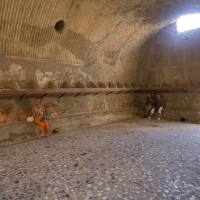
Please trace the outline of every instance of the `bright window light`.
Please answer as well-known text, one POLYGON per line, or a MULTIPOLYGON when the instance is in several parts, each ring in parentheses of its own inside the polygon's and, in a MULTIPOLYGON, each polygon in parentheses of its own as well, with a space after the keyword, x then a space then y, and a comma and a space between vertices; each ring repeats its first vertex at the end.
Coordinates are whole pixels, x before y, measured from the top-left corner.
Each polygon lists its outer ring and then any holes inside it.
POLYGON ((178 32, 182 32, 187 31, 193 29, 199 28, 200 26, 200 14, 190 14, 192 15, 187 15, 180 17, 177 21, 177 28, 178 32))

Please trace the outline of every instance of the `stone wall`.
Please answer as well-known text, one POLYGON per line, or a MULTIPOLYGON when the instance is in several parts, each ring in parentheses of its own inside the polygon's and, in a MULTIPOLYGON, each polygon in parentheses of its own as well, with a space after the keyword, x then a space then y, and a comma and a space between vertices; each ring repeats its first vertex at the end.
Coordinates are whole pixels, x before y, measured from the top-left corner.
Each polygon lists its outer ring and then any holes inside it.
MULTIPOLYGON (((179 94, 171 93, 173 94, 165 93, 161 94, 161 96, 164 103, 164 108, 162 112, 162 117, 170 119, 179 120, 181 120, 181 118, 184 118, 186 122, 189 122, 200 123, 200 94, 191 94, 193 93, 187 94, 183 93, 179 94)), ((136 94, 134 95, 135 99, 135 105, 137 108, 137 115, 141 116, 141 118, 144 114, 144 109, 146 101, 146 98, 148 94, 136 94)))
MULTIPOLYGON (((1 64, 0 71, 0 89, 20 89, 29 88, 29 82, 32 81, 40 88, 48 88, 50 81, 54 83, 55 87, 59 88, 65 81, 69 83, 72 87, 76 87, 77 83, 80 82, 87 88, 90 81, 91 81, 98 85, 101 81, 107 85, 110 81, 114 84, 121 83, 121 84, 134 82, 134 79, 130 80, 131 74, 124 70, 114 67, 109 67, 105 68, 96 66, 97 67, 93 66, 92 68, 76 66, 67 64, 56 63, 52 62, 37 61, 17 59, 4 57, 3 55, 0 55, 1 64)), ((109 58, 106 59, 109 60, 109 58)))
MULTIPOLYGON (((0 55, 1 64, 0 73, 0 89, 17 89, 15 90, 31 89, 35 87, 42 90, 44 88, 51 88, 50 82, 54 84, 54 89, 62 87, 63 83, 68 83, 68 87, 75 88, 79 86, 78 84, 81 83, 81 87, 89 87, 89 81, 97 85, 101 83, 108 85, 111 81, 114 85, 118 83, 131 83, 129 78, 131 75, 124 71, 116 68, 116 66, 104 68, 98 66, 94 66, 91 68, 67 64, 34 60, 15 58, 11 58, 4 55, 0 55)), ((43 103, 47 109, 51 132, 56 129, 59 129, 59 132, 81 127, 98 125, 120 120, 127 119, 133 117, 136 113, 135 107, 133 105, 133 94, 117 94, 115 95, 92 95, 72 97, 50 98, 44 98, 43 103)), ((0 134, 0 141, 10 141, 28 139, 36 136, 37 130, 36 126, 25 121, 27 117, 31 114, 31 107, 34 103, 34 94, 33 98, 18 100, 12 99, 0 100, 0 125, 1 129, 0 134)), ((106 58, 105 62, 111 63, 115 61, 112 58, 112 54, 106 54, 106 58)), ((114 58, 115 60, 117 55, 116 54, 114 58)))
MULTIPOLYGON (((52 62, 36 61, 25 59, 9 58, 2 55, 0 57, 1 62, 0 77, 0 89, 29 89, 33 88, 33 83, 39 89, 46 88, 50 88, 49 82, 52 82, 55 88, 60 88, 66 82, 69 87, 76 88, 79 82, 84 87, 88 87, 90 81, 97 85, 101 82, 107 85, 110 81, 115 84, 118 83, 124 84, 128 80, 120 70, 108 69, 103 69, 99 67, 94 67, 90 69, 87 67, 83 67, 66 64, 52 62), (32 81, 32 85, 29 83, 32 81)), ((73 97, 49 98, 44 98, 43 103, 47 109, 51 132, 56 129, 59 129, 59 132, 85 126, 92 126, 130 118, 136 114, 136 110, 133 106, 133 95, 127 94, 119 95, 92 95, 73 97)), ((0 100, 0 124, 1 128, 0 135, 0 141, 10 141, 28 139, 36 136, 37 130, 36 126, 25 121, 27 117, 31 114, 31 107, 34 103, 34 98, 30 99, 14 100, 0 100)), ((110 55, 107 55, 106 62, 110 62, 110 55)))
MULTIPOLYGON (((176 35, 160 30, 156 36, 150 41, 142 55, 140 57, 140 61, 138 65, 137 72, 137 82, 139 86, 151 87, 174 86, 192 86, 199 85, 200 83, 199 75, 200 71, 200 59, 199 55, 200 47, 200 28, 198 30, 180 35, 180 38, 176 35)), ((175 25, 171 25, 172 30, 175 30, 175 25)))
MULTIPOLYGON (((157 86, 196 85, 200 83, 198 73, 200 69, 198 51, 199 53, 199 39, 198 32, 193 39, 186 41, 161 31, 154 37, 155 33, 166 25, 175 21, 184 11, 181 11, 182 6, 189 8, 197 7, 196 0, 167 3, 163 1, 110 1, 104 2, 87 0, 63 1, 49 0, 39 1, 35 0, 23 2, 25 0, 9 1, 3 0, 0 4, 1 11, 0 15, 2 20, 1 26, 0 55, 1 64, 0 71, 0 89, 30 89, 35 87, 39 89, 46 88, 61 88, 65 82, 68 87, 77 88, 81 82, 81 87, 88 87, 90 82, 98 85, 102 83, 107 85, 109 83, 121 85, 128 83, 128 85, 150 87, 157 86), (65 25, 60 29, 56 26, 61 20, 65 25), (141 55, 138 64, 138 57, 141 51, 141 55)), ((139 99, 134 99, 134 95, 125 95, 91 96, 80 97, 44 98, 44 103, 49 115, 50 124, 58 123, 60 127, 77 127, 101 124, 128 118, 135 113, 134 101, 137 106, 139 99), (70 118, 70 124, 64 121, 70 118)), ((24 120, 30 113, 30 108, 33 103, 34 99, 25 100, 10 100, 0 101, 0 120, 2 140, 17 138, 21 134, 20 138, 26 138, 32 129, 24 120)), ((51 125, 51 129, 59 128, 51 125)), ((174 103, 172 107, 177 107, 174 103)), ((195 104, 194 108, 199 107, 195 104)))
MULTIPOLYGON (((78 128, 98 125, 131 118, 136 115, 136 110, 133 105, 134 100, 132 94, 119 94, 117 95, 93 95, 73 97, 51 98, 46 98, 42 99, 42 103, 45 107, 47 111, 47 114, 50 126, 50 133, 72 130, 78 128)), ((31 108, 34 103, 34 99, 24 99, 20 100, 0 100, 0 142, 19 140, 29 139, 36 136, 38 131, 38 127, 33 123, 26 122, 26 118, 31 114, 31 108)))
MULTIPOLYGON (((194 30, 191 32, 186 33, 179 36, 172 34, 176 30, 175 23, 164 29, 171 32, 171 34, 162 30, 157 33, 154 38, 150 41, 141 55, 138 65, 137 72, 137 82, 140 87, 160 87, 192 86, 196 86, 200 85, 200 81, 199 77, 200 71, 200 59, 199 55, 200 47, 200 29, 194 30)), ((182 117, 186 118, 187 120, 199 123, 200 121, 199 113, 200 107, 200 94, 196 93, 185 93, 182 91, 184 93, 167 93, 161 94, 165 102, 165 109, 163 112, 163 116, 174 119, 178 119, 182 117)), ((147 94, 135 94, 136 106, 138 106, 139 110, 144 107, 147 94)), ((140 114, 144 113, 142 111, 140 114)))

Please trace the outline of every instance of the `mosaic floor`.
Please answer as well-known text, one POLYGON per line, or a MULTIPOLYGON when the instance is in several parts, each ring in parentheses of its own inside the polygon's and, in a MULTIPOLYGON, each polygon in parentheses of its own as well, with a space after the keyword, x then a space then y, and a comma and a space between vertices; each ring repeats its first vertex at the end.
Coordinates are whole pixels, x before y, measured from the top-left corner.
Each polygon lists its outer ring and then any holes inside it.
POLYGON ((82 200, 87 200, 91 199, 104 200, 132 199, 139 200, 200 200, 200 125, 163 120, 134 118, 130 120, 114 123, 102 126, 80 129, 75 131, 52 135, 50 139, 46 138, 10 145, 0 145, 0 199, 3 200, 13 199, 18 200, 61 200, 65 199, 82 200))

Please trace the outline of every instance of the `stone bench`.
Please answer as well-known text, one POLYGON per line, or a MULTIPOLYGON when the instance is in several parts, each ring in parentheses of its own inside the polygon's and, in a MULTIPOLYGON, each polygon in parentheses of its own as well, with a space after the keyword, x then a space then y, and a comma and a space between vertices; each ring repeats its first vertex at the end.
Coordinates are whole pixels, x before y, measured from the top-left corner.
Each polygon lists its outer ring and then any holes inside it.
POLYGON ((171 119, 183 121, 196 123, 200 123, 200 112, 199 112, 196 110, 174 110, 166 108, 164 108, 162 113, 162 117, 169 119, 171 119))
MULTIPOLYGON (((136 116, 136 110, 138 110, 134 107, 125 107, 123 108, 96 112, 88 113, 82 113, 74 115, 74 114, 70 116, 71 115, 61 117, 53 118, 48 119, 49 125, 49 131, 50 135, 54 133, 64 132, 74 130, 78 128, 94 126, 101 125, 122 120, 130 119, 136 116)), ((0 124, 0 143, 8 142, 29 140, 35 138, 37 138, 38 130, 39 132, 39 127, 33 122, 21 121, 19 122, 14 122, 10 123, 0 124)))
MULTIPOLYGON (((199 112, 196 110, 175 110, 167 108, 165 108, 162 110, 162 114, 161 117, 164 118, 169 119, 178 120, 180 121, 182 117, 182 121, 197 123, 200 123, 200 112, 199 112)), ((140 109, 137 110, 137 115, 139 116, 143 116, 144 114, 144 110, 140 109)), ((155 113, 155 114, 157 118, 157 113, 155 113)))

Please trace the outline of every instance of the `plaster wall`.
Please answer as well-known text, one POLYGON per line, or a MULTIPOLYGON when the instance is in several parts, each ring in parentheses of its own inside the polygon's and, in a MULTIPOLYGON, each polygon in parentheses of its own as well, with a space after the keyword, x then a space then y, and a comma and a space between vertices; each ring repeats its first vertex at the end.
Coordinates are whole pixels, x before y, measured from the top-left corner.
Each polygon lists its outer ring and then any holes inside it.
MULTIPOLYGON (((162 112, 162 117, 165 118, 177 120, 181 120, 181 118, 184 118, 186 122, 200 123, 200 95, 198 94, 183 94, 185 93, 179 94, 174 94, 164 93, 166 94, 161 94, 162 99, 164 103, 164 108, 162 112)), ((135 105, 138 109, 137 110, 137 115, 142 116, 144 115, 144 109, 146 102, 146 98, 148 94, 136 94, 134 95, 135 99, 135 105)), ((155 114, 154 118, 157 119, 157 114, 155 114)))
POLYGON ((0 89, 19 89, 28 88, 28 82, 33 81, 41 88, 47 88, 50 81, 54 83, 56 87, 60 87, 64 81, 68 82, 72 87, 76 87, 76 84, 79 82, 83 83, 87 87, 90 81, 91 81, 98 85, 100 81, 101 82, 108 84, 109 81, 115 84, 118 82, 122 84, 126 83, 131 83, 130 79, 131 75, 126 70, 117 68, 115 66, 111 67, 104 68, 97 66, 93 66, 92 68, 76 66, 68 64, 64 64, 52 62, 37 61, 12 58, 8 58, 4 55, 0 55, 1 64, 0 73, 0 89))
MULTIPOLYGON (((5 55, 0 55, 1 64, 0 71, 0 89, 31 89, 33 85, 29 85, 32 80, 39 89, 46 88, 50 88, 49 82, 53 82, 56 88, 60 88, 65 81, 73 88, 77 87, 78 82, 82 83, 87 88, 90 81, 91 81, 97 85, 101 82, 108 84, 108 82, 125 84, 126 82, 130 83, 130 79, 131 75, 125 70, 112 66, 105 68, 94 66, 91 68, 69 64, 65 64, 56 62, 47 62, 39 60, 34 60, 15 58, 11 58, 5 55)), ((132 94, 116 95, 96 95, 98 96, 91 95, 74 97, 50 98, 44 98, 43 103, 47 109, 48 117, 50 121, 50 127, 52 133, 54 129, 61 131, 70 130, 81 127, 98 125, 130 118, 136 114, 136 110, 133 104, 133 100, 134 98, 132 94)), ((1 129, 0 134, 0 142, 28 139, 36 136, 38 130, 34 123, 30 124, 25 120, 31 113, 31 107, 34 103, 34 98, 31 99, 13 100, 12 99, 0 100, 0 125, 1 129)))
MULTIPOLYGON (((144 87, 165 87, 188 86, 196 86, 200 84, 199 73, 200 75, 200 59, 199 55, 200 49, 200 29, 194 31, 186 33, 186 35, 181 35, 184 36, 188 35, 192 37, 185 40, 173 34, 169 34, 169 33, 162 30, 150 41, 143 52, 140 56, 140 58, 137 70, 137 82, 139 86, 144 87)), ((199 123, 200 121, 200 94, 196 93, 165 93, 161 95, 165 103, 163 112, 163 116, 168 118, 179 119, 182 117, 186 118, 187 120, 199 123)), ((136 105, 139 109, 138 114, 143 114, 143 109, 145 105, 146 97, 147 94, 135 94, 136 105)), ((173 23, 171 26, 172 30, 176 28, 173 23)))
MULTIPOLYGON (((50 134, 54 133, 61 132, 83 127, 94 126, 98 125, 131 118, 136 115, 136 110, 133 104, 134 100, 132 94, 117 95, 102 95, 96 96, 92 95, 76 97, 63 97, 59 99, 57 98, 46 98, 42 99, 42 105, 44 105, 46 109, 49 123, 50 125, 50 134)), ((36 136, 38 132, 38 126, 33 123, 26 122, 26 118, 31 114, 31 108, 34 104, 34 99, 24 99, 20 100, 0 100, 0 143, 8 141, 22 140, 29 139, 36 136)))
POLYGON ((199 75, 200 71, 200 59, 199 55, 200 47, 200 29, 192 32, 192 35, 190 32, 185 34, 191 36, 191 38, 185 40, 173 34, 171 34, 162 30, 150 41, 142 55, 140 55, 140 59, 137 70, 137 82, 139 86, 151 87, 173 86, 188 86, 199 85, 200 83, 199 75))

